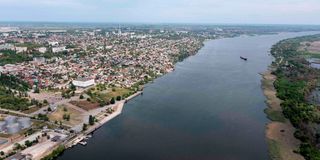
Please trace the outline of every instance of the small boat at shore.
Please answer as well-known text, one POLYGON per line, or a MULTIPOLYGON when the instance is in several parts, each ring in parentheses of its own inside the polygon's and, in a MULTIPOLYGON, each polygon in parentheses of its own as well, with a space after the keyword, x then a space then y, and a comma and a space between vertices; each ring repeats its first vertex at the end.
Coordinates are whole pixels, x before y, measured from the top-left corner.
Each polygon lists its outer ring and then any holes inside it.
POLYGON ((92 134, 89 134, 85 137, 90 138, 92 137, 92 134))
POLYGON ((244 57, 240 56, 240 59, 247 61, 248 59, 244 57))
POLYGON ((87 142, 83 141, 82 141, 78 143, 82 145, 84 146, 87 145, 87 142))

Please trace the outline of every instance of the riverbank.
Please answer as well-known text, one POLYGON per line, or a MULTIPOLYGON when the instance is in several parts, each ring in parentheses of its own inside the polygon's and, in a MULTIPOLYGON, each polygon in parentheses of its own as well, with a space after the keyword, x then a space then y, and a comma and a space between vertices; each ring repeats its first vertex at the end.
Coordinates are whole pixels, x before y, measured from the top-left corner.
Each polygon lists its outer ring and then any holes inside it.
POLYGON ((125 103, 134 98, 138 96, 143 94, 142 90, 130 96, 123 100, 116 102, 117 103, 110 108, 114 111, 111 113, 109 113, 108 109, 106 109, 102 111, 97 115, 96 116, 97 121, 94 125, 90 126, 88 126, 87 130, 71 139, 65 144, 65 148, 69 148, 76 145, 88 137, 88 135, 93 133, 94 131, 98 129, 102 126, 106 124, 108 122, 121 114, 124 107, 125 103))
POLYGON ((274 87, 274 83, 277 77, 272 74, 272 68, 269 68, 269 70, 262 74, 262 88, 267 100, 266 101, 268 108, 265 109, 266 116, 272 121, 266 125, 266 140, 268 144, 269 150, 270 159, 275 160, 301 160, 305 159, 300 155, 293 152, 299 149, 300 141, 294 137, 295 128, 292 125, 289 120, 286 119, 282 113, 282 109, 280 105, 281 101, 276 95, 277 93, 274 87))
POLYGON ((102 118, 99 118, 98 122, 92 126, 88 128, 89 129, 84 132, 86 135, 90 134, 100 127, 108 122, 114 118, 121 114, 124 107, 125 103, 138 96, 143 94, 143 92, 141 91, 138 92, 130 96, 125 99, 118 102, 112 108, 113 112, 110 114, 108 114, 107 109, 105 112, 101 112, 102 116, 102 118))

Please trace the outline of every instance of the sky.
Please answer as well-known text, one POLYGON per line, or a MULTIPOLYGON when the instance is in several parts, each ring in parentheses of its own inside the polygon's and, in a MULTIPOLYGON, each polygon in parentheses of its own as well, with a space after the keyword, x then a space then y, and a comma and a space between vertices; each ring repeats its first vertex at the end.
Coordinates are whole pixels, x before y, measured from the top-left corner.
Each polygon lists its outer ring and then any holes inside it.
POLYGON ((96 22, 131 23, 197 23, 220 24, 320 24, 320 0, 0 0, 0 21, 34 21, 57 22, 96 22))

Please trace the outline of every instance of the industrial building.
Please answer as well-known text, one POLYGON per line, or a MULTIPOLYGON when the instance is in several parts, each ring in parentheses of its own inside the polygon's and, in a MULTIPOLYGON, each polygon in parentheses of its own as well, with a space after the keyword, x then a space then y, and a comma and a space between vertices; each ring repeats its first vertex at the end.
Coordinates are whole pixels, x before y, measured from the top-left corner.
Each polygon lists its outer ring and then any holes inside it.
POLYGON ((21 117, 19 118, 15 116, 8 116, 4 118, 4 121, 0 121, 0 132, 6 133, 9 134, 15 134, 24 129, 31 127, 31 125, 32 123, 30 118, 25 117, 21 117))

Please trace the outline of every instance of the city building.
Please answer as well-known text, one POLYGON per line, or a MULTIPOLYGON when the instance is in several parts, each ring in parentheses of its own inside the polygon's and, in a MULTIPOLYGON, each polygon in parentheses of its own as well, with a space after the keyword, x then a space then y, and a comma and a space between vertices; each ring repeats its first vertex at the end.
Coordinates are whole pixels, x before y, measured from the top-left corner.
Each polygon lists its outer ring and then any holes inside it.
POLYGON ((66 47, 64 46, 60 47, 54 47, 52 48, 52 52, 55 53, 66 51, 66 47))
POLYGON ((72 81, 73 85, 77 86, 75 87, 86 88, 90 86, 95 85, 95 81, 94 79, 86 78, 80 78, 72 81))

